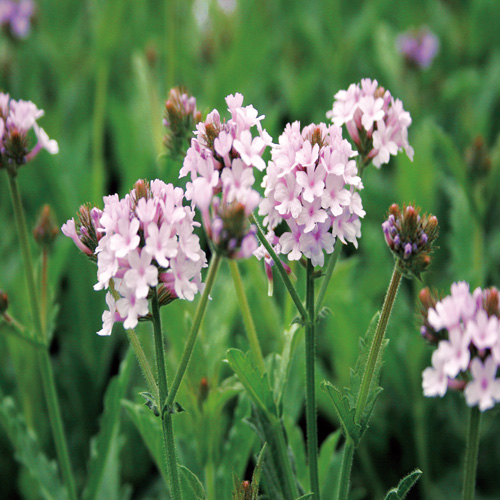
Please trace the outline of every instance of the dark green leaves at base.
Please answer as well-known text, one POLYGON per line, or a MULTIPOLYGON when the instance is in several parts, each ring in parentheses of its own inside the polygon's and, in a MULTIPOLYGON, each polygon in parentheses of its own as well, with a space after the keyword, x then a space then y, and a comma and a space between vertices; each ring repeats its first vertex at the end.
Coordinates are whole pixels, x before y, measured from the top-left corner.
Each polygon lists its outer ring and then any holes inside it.
POLYGON ((416 483, 422 475, 422 470, 416 469, 400 481, 397 487, 390 490, 386 495, 385 500, 403 500, 411 489, 416 483))

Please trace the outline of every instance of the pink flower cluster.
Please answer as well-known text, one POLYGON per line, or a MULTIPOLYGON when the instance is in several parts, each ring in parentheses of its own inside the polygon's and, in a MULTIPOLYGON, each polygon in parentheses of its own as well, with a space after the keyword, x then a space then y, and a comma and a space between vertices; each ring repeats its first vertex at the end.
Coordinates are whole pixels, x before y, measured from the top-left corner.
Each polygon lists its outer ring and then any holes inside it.
POLYGON ((125 328, 135 328, 140 317, 149 315, 148 298, 151 287, 157 287, 161 305, 177 298, 192 300, 197 292, 201 290, 201 269, 206 266, 206 255, 200 248, 198 236, 193 233, 194 221, 194 210, 183 205, 184 194, 182 189, 155 179, 149 184, 143 181, 138 181, 131 192, 121 200, 117 194, 104 197, 104 210, 84 208, 80 210, 79 221, 70 220, 61 228, 64 234, 72 238, 81 250, 90 256, 94 246, 98 265, 96 290, 112 288, 116 293, 117 300, 109 291, 106 298, 109 310, 103 313, 103 328, 97 334, 109 336, 115 321, 123 321, 125 328))
POLYGON ((402 100, 392 98, 390 91, 378 86, 377 80, 361 79, 361 84, 351 84, 347 90, 341 90, 334 95, 333 109, 326 113, 335 125, 341 126, 345 124, 352 139, 356 145, 364 163, 372 160, 374 165, 378 168, 383 164, 388 163, 391 155, 397 155, 403 148, 408 156, 412 161, 414 152, 408 141, 408 128, 412 121, 409 113, 403 109, 402 100))
POLYGON ((44 111, 37 108, 35 104, 30 101, 16 100, 10 98, 9 94, 4 93, 0 93, 0 168, 8 168, 15 172, 16 168, 35 157, 42 148, 46 149, 49 153, 54 154, 58 153, 58 143, 54 140, 50 140, 44 130, 37 125, 36 121, 44 115, 44 111), (30 152, 28 140, 28 132, 33 129, 37 138, 37 144, 30 152))
POLYGON ((262 155, 266 147, 272 144, 272 139, 262 127, 260 122, 263 118, 252 105, 243 107, 243 95, 236 93, 225 98, 232 118, 222 122, 218 111, 214 110, 208 115, 206 120, 197 124, 196 134, 187 153, 180 174, 180 178, 190 174, 191 181, 186 185, 186 196, 202 213, 203 223, 208 236, 218 251, 231 258, 243 258, 251 256, 257 245, 254 228, 250 226, 247 219, 260 202, 260 194, 252 188, 254 183, 253 166, 262 171, 266 167, 262 155), (258 131, 256 136, 251 135, 253 126, 258 131))
MULTIPOLYGON (((268 238, 278 254, 287 254, 289 260, 299 260, 303 256, 311 259, 312 265, 324 265, 324 250, 328 254, 333 252, 335 240, 338 236, 342 243, 351 242, 357 247, 357 238, 361 236, 359 219, 365 215, 358 190, 363 188, 354 157, 357 153, 353 151, 349 142, 342 138, 342 131, 337 125, 312 124, 301 130, 299 121, 287 125, 276 146, 272 150, 272 161, 269 162, 262 185, 265 189, 265 197, 260 205, 259 214, 265 216, 264 224, 270 231, 268 238), (274 230, 282 221, 286 221, 289 231, 284 232, 280 237, 274 236, 274 230)), ((260 257, 264 254, 259 250, 256 255, 260 257)))
MULTIPOLYGON (((494 288, 483 290, 477 287, 472 294, 466 281, 452 284, 450 295, 435 303, 433 307, 429 307, 422 329, 422 335, 438 345, 432 356, 432 366, 425 369, 423 373, 423 390, 425 396, 444 396, 448 388, 463 389, 468 406, 478 406, 482 412, 490 408, 500 401, 500 378, 497 378, 497 372, 500 365, 500 312, 498 291, 494 288)), ((425 288, 420 295, 423 302, 422 296, 429 295, 425 288)))

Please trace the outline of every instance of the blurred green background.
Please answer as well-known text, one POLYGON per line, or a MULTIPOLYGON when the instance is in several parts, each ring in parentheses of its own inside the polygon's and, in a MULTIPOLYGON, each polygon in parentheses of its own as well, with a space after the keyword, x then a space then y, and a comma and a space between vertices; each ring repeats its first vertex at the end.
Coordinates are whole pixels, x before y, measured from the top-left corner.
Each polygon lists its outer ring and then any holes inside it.
MULTIPOLYGON (((33 226, 43 203, 50 203, 61 225, 87 200, 102 206, 102 194, 127 193, 139 177, 176 182, 180 164, 164 155, 162 118, 164 101, 171 86, 183 84, 196 96, 199 110, 219 109, 226 117, 224 96, 238 91, 266 117, 263 124, 276 141, 286 122, 300 120, 302 124, 325 121, 335 93, 364 77, 374 78, 402 102, 413 118, 408 137, 416 153, 412 163, 402 153, 379 171, 370 166, 364 177, 363 205, 366 211, 358 252, 346 247, 336 268, 325 302, 333 312, 318 327, 319 382, 324 378, 345 386, 357 355, 358 339, 381 304, 393 263, 379 227, 390 203, 414 202, 438 216, 441 230, 433 265, 423 281, 446 293, 453 281, 468 280, 472 287, 500 285, 500 213, 496 197, 500 187, 500 13, 497 0, 340 2, 285 0, 91 1, 38 0, 32 31, 24 41, 0 32, 0 88, 14 99, 31 100, 46 113, 39 123, 60 145, 59 155, 41 154, 18 175, 29 225, 33 226), (440 39, 440 51, 428 70, 409 65, 395 47, 398 33, 425 25, 440 39)), ((418 466, 425 474, 410 499, 454 499, 459 497, 467 410, 460 394, 447 394, 443 400, 423 398, 420 373, 430 360, 430 350, 419 337, 414 301, 422 283, 404 281, 387 334, 390 339, 382 380, 384 388, 369 431, 354 462, 352 498, 379 498, 405 474, 418 466)), ((69 239, 61 237, 57 242, 49 262, 55 329, 51 351, 68 439, 79 486, 83 486, 92 437, 98 431, 105 390, 127 350, 127 335, 117 327, 110 338, 98 338, 105 294, 93 292, 95 266, 80 255, 69 239)), ((249 412, 248 401, 238 395, 223 357, 228 346, 248 349, 228 269, 223 265, 180 399, 189 412, 176 418, 181 461, 204 479, 208 464, 216 468, 221 493, 231 482, 231 456, 224 442, 258 451, 253 431, 240 420, 249 412), (212 399, 200 400, 201 377, 207 378, 212 399)), ((120 479, 102 498, 166 498, 162 480, 132 420, 145 385, 136 367, 124 411, 113 469, 120 479)), ((32 349, 0 326, 0 390, 14 399, 49 456, 54 456, 38 373, 32 349)), ((262 263, 250 259, 240 265, 265 355, 281 351, 293 309, 276 279, 274 298, 269 298, 262 263)), ((11 315, 29 323, 29 309, 6 175, 0 171, 0 288, 9 293, 11 315)), ((500 490, 500 447, 498 410, 485 413, 479 460, 477 498, 496 499, 500 490)), ((286 425, 302 479, 306 474, 299 466, 304 461, 303 352, 298 346, 285 396, 286 425)), ((5 431, 0 431, 0 472, 0 499, 38 499, 27 471, 18 465, 5 431)), ((168 368, 172 377, 195 304, 176 302, 162 311, 168 339, 168 368)), ((319 391, 320 443, 339 427, 325 394, 319 391)), ((150 330, 144 325, 138 331, 146 346, 150 345, 150 330)), ((296 269, 300 289, 302 270, 296 269)))

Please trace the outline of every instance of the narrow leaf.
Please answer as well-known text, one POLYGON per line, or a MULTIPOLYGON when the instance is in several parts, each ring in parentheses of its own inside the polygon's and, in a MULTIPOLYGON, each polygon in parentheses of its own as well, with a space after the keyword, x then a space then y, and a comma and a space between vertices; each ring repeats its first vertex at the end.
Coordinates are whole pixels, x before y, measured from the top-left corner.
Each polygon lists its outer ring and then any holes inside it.
POLYGON ((252 477, 252 483, 251 481, 252 489, 252 500, 257 500, 258 496, 259 486, 261 474, 264 461, 264 457, 267 445, 265 442, 258 456, 255 468, 252 477))
POLYGON ((400 481, 397 487, 390 490, 386 495, 385 500, 403 500, 422 475, 422 471, 418 469, 413 471, 400 481))
POLYGON ((205 491, 203 485, 198 477, 191 471, 185 466, 179 465, 179 469, 180 469, 182 473, 184 478, 189 485, 195 496, 197 500, 206 500, 206 496, 205 491))
POLYGON ((314 493, 308 493, 304 495, 303 495, 296 499, 297 500, 305 500, 309 498, 313 497, 314 493))

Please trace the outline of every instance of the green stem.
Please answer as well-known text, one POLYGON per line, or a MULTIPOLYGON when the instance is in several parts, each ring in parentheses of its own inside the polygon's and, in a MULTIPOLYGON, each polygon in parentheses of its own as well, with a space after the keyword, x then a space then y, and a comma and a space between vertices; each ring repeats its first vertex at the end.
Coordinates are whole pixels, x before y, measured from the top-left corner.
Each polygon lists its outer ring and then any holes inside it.
POLYGON ((360 423, 364 411, 380 351, 387 326, 402 276, 398 268, 396 262, 389 287, 386 294, 381 313, 376 329, 370 349, 367 364, 363 376, 356 406, 355 419, 355 423, 360 423))
POLYGON ((48 251, 46 246, 44 244, 42 251, 42 256, 41 279, 41 321, 44 332, 47 330, 47 302, 48 280, 48 251))
POLYGON ((352 466, 355 446, 353 440, 347 437, 344 447, 341 468, 339 484, 338 488, 337 500, 348 500, 349 486, 352 466))
POLYGON ((242 315, 244 325, 250 346, 251 351, 261 373, 265 372, 264 360, 256 330, 246 295, 238 265, 235 260, 229 260, 229 265, 232 276, 242 315))
POLYGON ((182 497, 176 452, 172 416, 168 409, 164 405, 168 392, 167 379, 164 352, 164 346, 158 297, 156 288, 153 288, 153 296, 151 300, 154 334, 155 351, 156 357, 158 386, 159 390, 159 399, 158 401, 160 414, 162 421, 163 436, 166 455, 167 471, 170 483, 169 486, 172 500, 181 500, 182 497))
POLYGON ((148 361, 138 337, 134 329, 128 329, 127 332, 128 337, 140 366, 142 372, 147 382, 149 389, 157 402, 159 399, 159 393, 158 386, 155 379, 148 361))
POLYGON ((284 474, 285 495, 287 500, 296 500, 299 496, 298 490, 293 472, 291 467, 288 450, 285 437, 282 423, 277 419, 273 419, 272 426, 275 443, 281 465, 281 470, 284 474))
POLYGON ((166 69, 166 79, 167 89, 172 88, 175 84, 175 59, 178 52, 176 33, 176 8, 177 2, 169 0, 165 3, 168 27, 166 34, 167 38, 166 43, 166 54, 167 60, 166 69))
MULTIPOLYGON (((52 367, 47 349, 36 349, 36 356, 41 371, 43 388, 58 460, 64 482, 67 488, 70 500, 77 500, 76 486, 69 456, 67 443, 64 431, 52 367)), ((32 314, 36 330, 35 341, 43 344, 46 340, 46 333, 43 326, 35 282, 33 267, 24 212, 16 179, 12 174, 8 176, 17 229, 20 242, 32 314)))
POLYGON ((308 312, 309 320, 305 326, 305 343, 306 385, 306 418, 307 438, 308 460, 311 489, 314 494, 315 500, 320 500, 320 494, 317 459, 318 459, 317 423, 315 386, 315 356, 316 350, 314 301, 315 303, 314 284, 314 267, 308 258, 307 265, 306 294, 306 308, 308 312))
POLYGON ((318 313, 323 303, 324 297, 326 293, 331 277, 339 256, 341 252, 342 246, 338 239, 335 245, 334 251, 329 260, 327 269, 323 278, 320 290, 317 297, 315 307, 316 313, 318 313))
POLYGON ((296 306, 304 322, 309 321, 308 313, 301 300, 296 290, 286 272, 281 264, 281 261, 275 252, 272 246, 268 241, 260 225, 253 213, 250 217, 253 224, 255 224, 257 228, 257 236, 268 252, 275 263, 274 269, 276 269, 296 306))
POLYGON ((171 390, 166 401, 166 405, 170 406, 174 403, 177 392, 181 383, 189 362, 207 305, 210 294, 214 284, 221 260, 221 255, 215 252, 210 264, 207 278, 205 284, 205 288, 197 307, 189 335, 178 367, 174 379, 171 390))
POLYGON ((481 412, 477 406, 471 408, 469 419, 469 423, 466 446, 464 470, 463 491, 462 500, 473 500, 474 498, 477 465, 480 435, 481 412))

